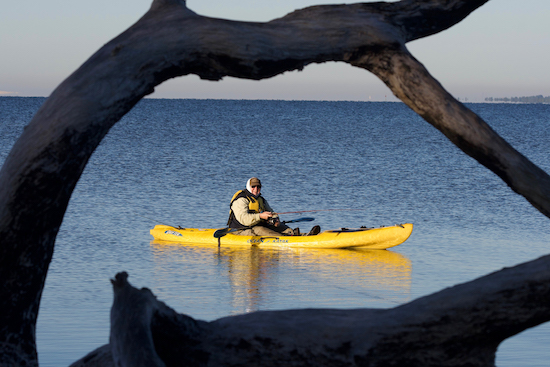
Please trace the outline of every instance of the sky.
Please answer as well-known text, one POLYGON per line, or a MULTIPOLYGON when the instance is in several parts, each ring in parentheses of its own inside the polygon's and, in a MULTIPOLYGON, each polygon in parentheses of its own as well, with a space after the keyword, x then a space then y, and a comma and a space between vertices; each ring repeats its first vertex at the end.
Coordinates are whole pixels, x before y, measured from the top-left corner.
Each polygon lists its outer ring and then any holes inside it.
MULTIPOLYGON (((548 66, 550 57, 550 0, 491 0, 460 23, 441 33, 406 44, 410 51, 451 94, 463 101, 482 101, 487 97, 504 97, 541 95, 550 96, 550 73, 548 66)), ((68 76, 103 45, 133 24, 149 9, 152 0, 32 0, 22 1, 0 0, 0 96, 47 96, 68 76)), ((242 80, 228 77, 218 82, 204 81, 193 75, 170 80, 157 87, 151 98, 248 99, 382 101, 396 101, 389 89, 378 79, 367 71, 342 63, 331 63, 308 65, 303 71, 290 72, 262 81, 242 80)), ((211 0, 187 0, 187 6, 196 13, 211 17, 248 21, 268 21, 298 9, 313 5, 341 3, 337 1, 293 0, 211 0)))

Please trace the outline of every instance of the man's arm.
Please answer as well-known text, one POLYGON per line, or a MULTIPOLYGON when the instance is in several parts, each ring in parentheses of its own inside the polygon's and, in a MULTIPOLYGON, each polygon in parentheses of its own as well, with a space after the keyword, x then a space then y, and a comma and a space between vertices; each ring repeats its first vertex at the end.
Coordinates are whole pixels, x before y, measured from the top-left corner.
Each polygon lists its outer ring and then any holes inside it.
POLYGON ((258 224, 261 220, 259 213, 248 213, 248 200, 245 198, 239 198, 233 202, 231 208, 238 222, 245 226, 253 226, 258 224))

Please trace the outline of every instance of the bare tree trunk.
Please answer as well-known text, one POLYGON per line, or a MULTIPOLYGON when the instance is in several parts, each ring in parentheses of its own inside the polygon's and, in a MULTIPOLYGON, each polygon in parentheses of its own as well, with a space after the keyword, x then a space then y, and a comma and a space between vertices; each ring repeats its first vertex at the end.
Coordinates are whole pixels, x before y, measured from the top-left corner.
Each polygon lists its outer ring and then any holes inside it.
POLYGON ((56 237, 71 194, 90 156, 109 129, 143 97, 153 92, 155 86, 170 78, 193 73, 204 79, 218 80, 225 76, 253 79, 268 78, 286 71, 300 69, 311 63, 342 61, 370 70, 380 77, 406 104, 439 129, 462 149, 497 174, 514 190, 524 196, 545 215, 550 216, 549 177, 506 143, 478 117, 450 96, 405 49, 406 42, 440 32, 457 23, 488 0, 405 0, 394 3, 375 3, 308 7, 267 23, 238 22, 201 17, 190 11, 182 0, 155 0, 150 9, 138 22, 99 50, 55 90, 34 117, 14 146, 0 172, 0 282, 0 363, 36 365, 35 328, 39 304, 56 237))
POLYGON ((313 309, 259 312, 224 318, 208 323, 195 320, 177 313, 160 301, 147 289, 138 290, 127 283, 127 273, 118 273, 113 283, 115 296, 111 314, 110 362, 106 356, 109 346, 104 346, 71 366, 74 367, 94 367, 96 355, 104 357, 104 366, 144 366, 346 366, 493 367, 498 345, 507 338, 550 319, 550 255, 537 260, 488 275, 471 282, 456 286, 392 309, 359 309, 353 310, 313 309))

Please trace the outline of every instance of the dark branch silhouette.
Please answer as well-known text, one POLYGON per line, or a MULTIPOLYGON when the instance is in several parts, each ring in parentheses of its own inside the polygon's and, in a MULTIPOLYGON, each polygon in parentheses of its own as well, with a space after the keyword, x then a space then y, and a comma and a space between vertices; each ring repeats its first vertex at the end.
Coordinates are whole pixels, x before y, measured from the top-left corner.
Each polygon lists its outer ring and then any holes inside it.
POLYGON ((458 366, 483 367, 494 366, 497 347, 503 340, 528 328, 550 320, 550 255, 537 260, 485 276, 474 281, 456 286, 391 309, 358 309, 354 310, 314 309, 275 311, 263 311, 220 319, 210 322, 199 321, 177 313, 160 301, 147 289, 138 290, 127 283, 127 273, 118 273, 113 283, 115 297, 111 313, 110 347, 105 345, 71 366, 86 367, 95 365, 89 362, 102 359, 121 366, 377 366, 407 366, 430 367, 458 366))
MULTIPOLYGON (((495 173, 545 215, 550 216, 550 177, 515 150, 476 115, 451 96, 405 48, 407 42, 438 33, 459 22, 488 0, 405 0, 394 3, 373 3, 308 7, 266 23, 239 22, 202 17, 189 10, 181 0, 155 0, 150 9, 138 22, 99 50, 56 89, 39 110, 15 144, 0 172, 0 279, 2 284, 0 298, 0 364, 37 365, 35 329, 40 300, 56 237, 71 194, 90 156, 110 128, 142 98, 151 93, 158 84, 173 77, 195 74, 203 79, 218 80, 226 76, 260 80, 291 70, 301 69, 312 63, 340 61, 372 71, 406 104, 445 135, 462 150, 495 173), (33 224, 33 232, 28 231, 28 223, 33 224)), ((529 300, 544 283, 534 276, 517 287, 531 286, 533 293, 525 295, 529 300)), ((492 350, 494 340, 478 348, 492 350)), ((454 297, 450 295, 444 301, 452 303, 454 297)), ((463 296, 457 293, 456 302, 463 296)), ((455 312, 450 306, 449 316, 455 312)), ((536 322, 547 320, 541 316, 536 322)), ((388 348, 393 342, 386 340, 388 348)))

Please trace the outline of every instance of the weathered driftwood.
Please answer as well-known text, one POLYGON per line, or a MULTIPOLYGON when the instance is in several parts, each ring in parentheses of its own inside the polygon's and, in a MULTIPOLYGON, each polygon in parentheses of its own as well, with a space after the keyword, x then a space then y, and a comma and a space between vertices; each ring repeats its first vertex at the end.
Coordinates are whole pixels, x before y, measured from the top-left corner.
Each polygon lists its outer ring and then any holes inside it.
POLYGON ((515 191, 522 195, 545 215, 550 216, 550 177, 512 148, 478 117, 449 95, 408 52, 405 45, 409 41, 437 33, 457 23, 488 0, 405 0, 394 3, 373 3, 308 7, 267 23, 236 22, 198 16, 186 7, 183 0, 154 0, 150 10, 134 25, 100 49, 53 92, 18 139, 0 171, 0 282, 0 363, 36 365, 35 328, 39 304, 56 236, 72 192, 91 154, 111 127, 143 97, 153 91, 155 86, 172 77, 195 74, 204 79, 217 80, 225 76, 254 79, 268 78, 286 71, 300 69, 311 63, 342 61, 371 71, 382 79, 399 98, 446 135, 460 148, 497 174, 515 191), (33 224, 33 231, 28 231, 29 222, 33 224))
POLYGON ((110 344, 102 347, 71 366, 74 367, 109 366, 352 366, 486 367, 494 366, 497 347, 504 339, 550 319, 550 269, 548 256, 534 261, 488 275, 471 282, 455 286, 392 309, 357 309, 353 310, 313 309, 259 312, 224 318, 211 322, 198 321, 177 313, 154 297, 148 289, 137 290, 128 283, 126 273, 118 273, 113 283, 115 297, 111 313, 111 331, 110 344), (99 357, 103 358, 102 364, 95 364, 99 357))

